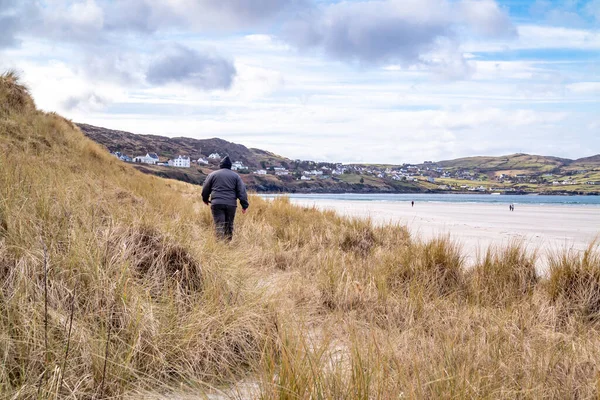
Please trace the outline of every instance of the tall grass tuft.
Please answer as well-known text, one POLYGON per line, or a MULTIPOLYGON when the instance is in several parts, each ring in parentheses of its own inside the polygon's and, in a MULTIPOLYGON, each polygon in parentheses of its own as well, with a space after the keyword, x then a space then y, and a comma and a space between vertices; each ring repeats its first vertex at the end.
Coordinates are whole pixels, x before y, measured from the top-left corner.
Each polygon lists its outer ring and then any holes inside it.
POLYGON ((593 242, 583 254, 572 252, 564 252, 550 256, 550 274, 549 279, 545 286, 549 296, 554 303, 558 304, 567 315, 574 315, 582 318, 587 321, 597 322, 600 317, 600 254, 598 242, 593 242))
POLYGON ((35 105, 29 91, 20 81, 18 73, 13 70, 4 73, 0 75, 0 80, 2 83, 0 86, 0 99, 3 99, 0 103, 0 114, 15 113, 23 113, 28 111, 32 111, 35 109, 35 105))
POLYGON ((504 248, 489 248, 482 259, 469 271, 468 276, 472 296, 477 303, 484 305, 505 306, 515 301, 521 301, 532 295, 539 280, 536 270, 536 257, 535 253, 528 252, 527 248, 523 242, 515 242, 504 248))

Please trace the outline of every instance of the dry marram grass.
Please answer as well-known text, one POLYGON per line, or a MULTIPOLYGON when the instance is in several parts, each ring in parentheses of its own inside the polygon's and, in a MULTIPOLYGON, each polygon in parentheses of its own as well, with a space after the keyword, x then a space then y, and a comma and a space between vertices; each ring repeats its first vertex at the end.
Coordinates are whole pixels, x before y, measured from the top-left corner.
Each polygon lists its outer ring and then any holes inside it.
POLYGON ((226 244, 214 240, 209 210, 201 204, 198 188, 141 174, 122 163, 82 135, 73 124, 57 115, 41 113, 13 73, 0 77, 0 359, 0 393, 2 398, 143 398, 173 391, 268 399, 359 398, 593 398, 598 395, 600 256, 594 245, 583 255, 564 253, 554 257, 548 278, 536 276, 534 259, 521 244, 490 250, 471 271, 464 268, 462 249, 448 236, 425 242, 411 238, 404 226, 376 226, 367 221, 343 219, 332 213, 292 206, 285 198, 270 203, 253 197, 251 212, 238 218, 234 243, 226 244))

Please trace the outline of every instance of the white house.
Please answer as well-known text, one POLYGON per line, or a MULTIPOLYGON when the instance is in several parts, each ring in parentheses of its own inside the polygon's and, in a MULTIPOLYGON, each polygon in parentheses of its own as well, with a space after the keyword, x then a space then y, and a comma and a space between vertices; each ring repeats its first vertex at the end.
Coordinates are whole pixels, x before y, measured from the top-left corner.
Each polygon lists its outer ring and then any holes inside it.
POLYGON ((302 175, 300 179, 304 181, 310 181, 311 179, 311 178, 305 175, 302 175))
POLYGON ((260 170, 256 170, 254 173, 258 175, 267 175, 267 171, 263 169, 258 169, 260 170))
POLYGON ((285 170, 278 170, 280 171, 275 171, 275 175, 280 176, 285 176, 289 175, 289 171, 285 170))
POLYGON ((168 165, 170 166, 182 168, 190 168, 190 158, 186 156, 183 156, 179 155, 178 158, 169 160, 168 165))
POLYGON ((197 160, 198 165, 199 164, 207 165, 210 163, 207 160, 201 157, 197 160))
POLYGON ((159 162, 159 158, 157 154, 155 153, 148 153, 144 156, 138 156, 133 159, 134 162, 154 165, 158 163, 159 162))
POLYGON ((312 175, 316 176, 323 175, 323 171, 313 170, 311 171, 303 171, 303 175, 312 175))
POLYGON ((246 168, 241 161, 237 161, 233 163, 231 169, 235 171, 241 170, 246 168))
POLYGON ((208 156, 209 159, 218 160, 220 160, 222 158, 220 154, 218 153, 213 153, 208 156))

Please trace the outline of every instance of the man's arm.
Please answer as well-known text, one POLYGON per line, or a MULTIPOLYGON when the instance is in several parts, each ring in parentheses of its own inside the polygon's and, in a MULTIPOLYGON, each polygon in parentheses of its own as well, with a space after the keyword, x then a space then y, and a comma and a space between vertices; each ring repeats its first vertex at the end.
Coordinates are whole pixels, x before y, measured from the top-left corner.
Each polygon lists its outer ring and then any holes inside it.
POLYGON ((202 198, 204 203, 208 205, 209 204, 209 200, 212 189, 213 176, 209 175, 205 181, 203 185, 202 192, 202 198))
POLYGON ((238 174, 236 189, 236 195, 239 200, 243 210, 245 211, 249 206, 248 198, 245 185, 241 178, 238 174))

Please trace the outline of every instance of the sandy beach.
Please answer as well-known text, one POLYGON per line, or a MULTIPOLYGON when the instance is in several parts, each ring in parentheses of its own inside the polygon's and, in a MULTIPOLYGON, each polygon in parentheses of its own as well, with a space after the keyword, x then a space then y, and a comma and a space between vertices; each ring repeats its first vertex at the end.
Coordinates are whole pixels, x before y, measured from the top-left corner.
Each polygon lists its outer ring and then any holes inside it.
POLYGON ((314 199, 290 199, 293 203, 305 206, 315 206, 321 209, 334 210, 342 215, 372 219, 375 223, 385 223, 389 222, 405 224, 413 236, 427 239, 448 233, 462 244, 471 263, 484 250, 493 245, 505 245, 515 240, 523 240, 531 251, 536 250, 540 253, 540 267, 544 266, 548 252, 565 249, 584 250, 600 233, 600 207, 594 206, 517 205, 514 212, 509 211, 508 205, 498 204, 417 202, 413 208, 409 202, 375 201, 345 201, 314 199))

